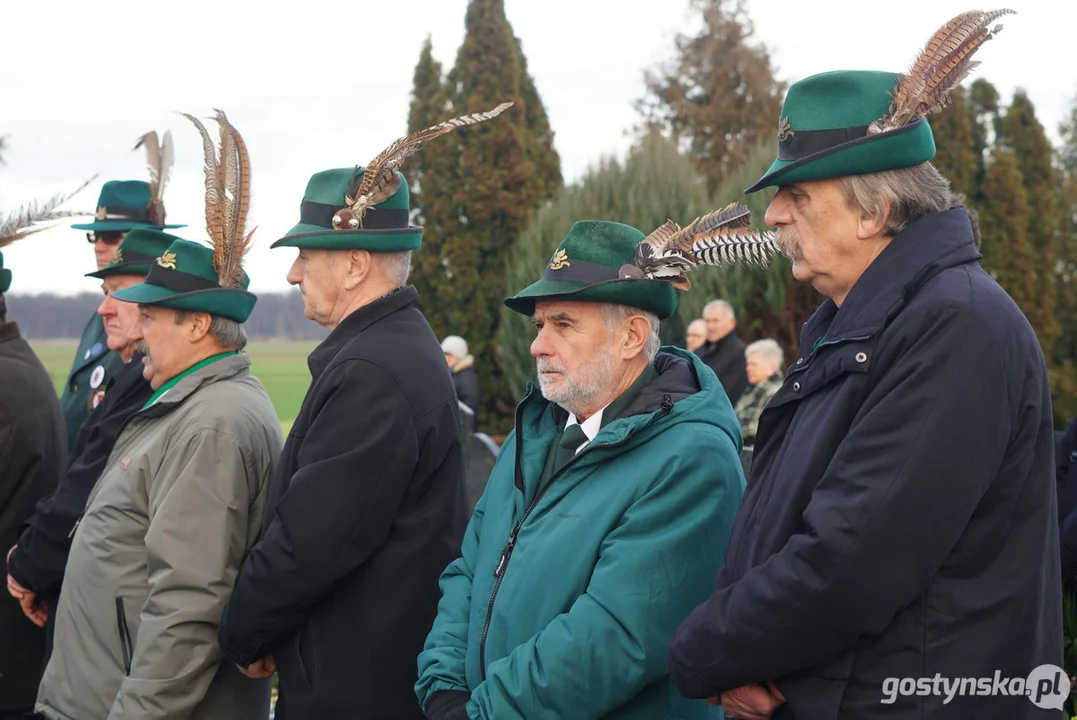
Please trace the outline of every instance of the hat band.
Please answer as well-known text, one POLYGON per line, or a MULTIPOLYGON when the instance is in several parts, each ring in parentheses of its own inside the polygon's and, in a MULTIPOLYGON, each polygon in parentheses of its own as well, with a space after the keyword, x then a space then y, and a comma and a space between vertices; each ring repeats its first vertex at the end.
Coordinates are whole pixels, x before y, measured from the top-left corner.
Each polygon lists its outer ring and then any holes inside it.
POLYGON ((99 209, 97 219, 102 221, 105 220, 124 220, 149 221, 148 209, 146 207, 140 208, 119 206, 121 207, 103 207, 99 209))
MULTIPOLYGON (((409 228, 410 212, 406 209, 391 209, 374 207, 366 210, 362 220, 361 229, 368 230, 400 229, 409 228)), ((303 201, 301 205, 300 222, 306 224, 312 224, 328 228, 334 228, 332 219, 341 208, 337 206, 310 201, 303 201)), ((351 228, 339 228, 346 231, 351 228)))
POLYGON ((145 282, 178 292, 182 293, 223 288, 217 282, 209 280, 200 276, 180 271, 163 268, 158 265, 153 267, 147 275, 145 282))
POLYGON ((862 138, 867 135, 868 126, 817 130, 796 130, 785 142, 779 142, 777 156, 780 161, 797 161, 814 154, 844 143, 862 138))
POLYGON ((560 269, 547 268, 542 279, 551 280, 565 280, 587 284, 594 284, 618 279, 618 271, 608 266, 597 263, 576 259, 571 259, 566 261, 560 269))

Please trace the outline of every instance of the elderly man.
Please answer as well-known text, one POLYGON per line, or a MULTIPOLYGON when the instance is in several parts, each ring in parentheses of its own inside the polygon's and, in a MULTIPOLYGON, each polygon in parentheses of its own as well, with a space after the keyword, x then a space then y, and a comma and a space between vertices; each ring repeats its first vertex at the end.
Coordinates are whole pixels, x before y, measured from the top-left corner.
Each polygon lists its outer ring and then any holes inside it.
MULTIPOLYGON (((105 182, 100 193, 94 220, 88 223, 73 224, 71 228, 86 231, 86 239, 93 246, 98 272, 109 266, 119 245, 127 233, 135 229, 158 229, 181 228, 185 225, 164 224, 165 210, 162 197, 163 186, 145 181, 130 180, 105 182)), ((108 349, 108 337, 99 314, 95 313, 89 320, 82 334, 61 398, 67 429, 69 447, 73 450, 80 429, 90 412, 97 407, 114 377, 123 372, 125 364, 118 354, 108 349)))
POLYGON ((306 316, 332 331, 308 358, 312 381, 281 457, 262 535, 241 569, 218 635, 225 656, 254 676, 267 676, 279 668, 280 692, 276 718, 422 718, 411 689, 416 677, 415 659, 436 612, 438 573, 457 555, 466 518, 458 409, 452 380, 437 339, 415 304, 419 293, 407 283, 411 252, 421 245, 422 228, 410 226, 407 182, 397 173, 400 186, 393 195, 365 211, 363 227, 335 229, 333 221, 361 181, 366 168, 331 169, 314 175, 307 186, 299 224, 273 245, 299 249, 287 280, 302 290, 306 316))
POLYGON ((694 351, 716 374, 732 404, 736 404, 748 385, 744 364, 744 342, 735 334, 736 320, 732 306, 726 300, 714 300, 704 305, 703 318, 706 328, 706 341, 694 351))
POLYGON ((781 387, 783 355, 782 348, 773 340, 765 339, 749 344, 745 351, 745 362, 747 378, 751 387, 736 404, 735 411, 741 424, 743 440, 746 447, 754 446, 757 433, 759 418, 770 399, 781 387))
MULTIPOLYGON (((715 592, 680 628, 670 646, 670 663, 677 685, 687 696, 719 698, 729 713, 741 718, 905 718, 1042 717, 1042 707, 1060 707, 1069 687, 1062 665, 1061 591, 1052 458, 1052 414, 1047 372, 1035 334, 1019 308, 980 266, 967 212, 951 203, 950 186, 930 162, 936 148, 914 88, 893 91, 907 77, 888 72, 842 71, 809 77, 791 86, 781 114, 778 160, 749 191, 778 186, 767 215, 798 279, 807 281, 828 298, 803 327, 799 356, 761 418, 749 486, 715 592), (1014 678, 1030 693, 1010 691, 1014 678), (913 98, 912 109, 894 98, 913 98)), ((953 23, 979 43, 995 14, 975 12, 953 23)))
MULTIPOLYGON (((14 543, 19 525, 40 498, 53 490, 63 469, 67 445, 61 410, 51 381, 43 365, 20 333, 17 323, 7 320, 5 293, 10 287, 13 273, 5 267, 0 253, 0 375, 5 380, 0 387, 0 540, 7 549, 14 543)), ((0 598, 0 719, 28 718, 33 708, 36 688, 41 676, 46 645, 44 632, 24 619, 17 596, 0 598)), ((15 591, 9 578, 9 590, 15 591)))
POLYGON ((85 509, 87 498, 102 472, 120 433, 132 416, 141 409, 153 391, 143 375, 142 354, 137 354, 130 334, 138 319, 138 306, 116 300, 113 293, 141 282, 154 264, 154 260, 167 250, 173 238, 167 234, 137 229, 127 234, 108 266, 87 276, 101 279, 105 296, 97 311, 105 327, 109 351, 116 353, 124 364, 123 370, 105 383, 103 370, 90 380, 99 384, 91 398, 98 401, 97 407, 84 424, 72 449, 71 462, 61 477, 55 492, 41 500, 19 535, 18 544, 8 555, 8 588, 18 597, 28 617, 40 626, 53 615, 63 578, 74 527, 85 509))
POLYGON ((131 336, 145 353, 142 366, 154 393, 124 427, 75 530, 57 611, 55 647, 39 691, 37 710, 50 718, 265 718, 269 709, 269 685, 243 677, 230 663, 223 663, 216 642, 217 625, 242 560, 257 535, 272 473, 283 439, 273 407, 262 386, 250 373, 242 325, 256 303, 241 269, 218 262, 209 247, 175 238, 141 283, 111 293, 114 299, 139 305, 139 317, 131 336))
POLYGON ((576 222, 557 250, 541 279, 505 302, 512 309, 532 317, 538 334, 530 347, 537 363, 540 392, 531 389, 516 410, 516 420, 465 535, 462 556, 444 572, 439 613, 419 658, 420 676, 416 691, 428 718, 442 720, 560 717, 593 718, 698 718, 710 716, 708 705, 683 699, 669 681, 664 649, 675 628, 705 595, 722 558, 743 487, 740 432, 731 407, 715 377, 695 355, 671 347, 659 352, 659 322, 674 313, 678 297, 671 283, 643 278, 618 279, 618 269, 632 262, 643 234, 634 228, 614 222, 576 222))
POLYGON ((694 353, 706 342, 706 322, 701 317, 690 322, 686 328, 685 343, 685 349, 694 353))

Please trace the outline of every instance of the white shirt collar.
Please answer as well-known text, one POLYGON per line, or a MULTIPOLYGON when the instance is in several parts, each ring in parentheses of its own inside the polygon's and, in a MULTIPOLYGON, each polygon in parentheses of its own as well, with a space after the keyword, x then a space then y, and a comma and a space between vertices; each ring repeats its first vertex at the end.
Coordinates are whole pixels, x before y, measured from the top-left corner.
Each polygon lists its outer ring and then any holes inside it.
POLYGON ((596 412, 581 424, 578 421, 574 413, 569 412, 566 424, 566 428, 572 425, 580 424, 582 430, 587 438, 575 451, 577 454, 593 440, 600 430, 604 411, 609 406, 606 406, 596 412))

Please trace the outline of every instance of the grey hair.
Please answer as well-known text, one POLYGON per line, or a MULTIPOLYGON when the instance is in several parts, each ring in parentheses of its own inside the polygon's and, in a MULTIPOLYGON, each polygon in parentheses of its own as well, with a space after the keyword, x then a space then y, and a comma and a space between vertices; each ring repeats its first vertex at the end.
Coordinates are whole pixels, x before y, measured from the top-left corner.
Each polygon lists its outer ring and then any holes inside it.
POLYGON ((719 299, 717 300, 712 300, 705 305, 702 311, 704 315, 709 311, 714 310, 721 310, 727 316, 732 319, 735 319, 735 313, 732 305, 728 302, 724 300, 719 299))
MULTIPOLYGON (((248 338, 242 325, 234 320, 217 315, 210 314, 211 322, 207 334, 213 337, 221 347, 238 352, 243 350, 248 342, 248 338)), ((175 324, 179 325, 186 321, 194 311, 176 310, 175 324)))
POLYGON ((411 251, 401 251, 403 252, 375 253, 384 274, 389 281, 396 286, 401 286, 406 284, 411 270, 411 251))
POLYGON ((648 363, 653 362, 660 346, 659 332, 660 322, 657 316, 650 312, 634 307, 610 303, 602 303, 601 309, 608 328, 612 332, 622 325, 631 315, 641 315, 647 320, 650 326, 650 332, 643 346, 642 353, 648 363))
POLYGON ((950 183, 929 161, 914 166, 871 173, 846 176, 839 178, 846 205, 876 219, 884 219, 884 233, 893 236, 905 229, 909 224, 925 215, 946 210, 953 204, 950 183))
POLYGON ((774 363, 776 367, 781 368, 783 364, 784 354, 777 342, 771 339, 764 339, 752 343, 747 346, 745 350, 745 359, 754 354, 758 354, 765 359, 774 363))

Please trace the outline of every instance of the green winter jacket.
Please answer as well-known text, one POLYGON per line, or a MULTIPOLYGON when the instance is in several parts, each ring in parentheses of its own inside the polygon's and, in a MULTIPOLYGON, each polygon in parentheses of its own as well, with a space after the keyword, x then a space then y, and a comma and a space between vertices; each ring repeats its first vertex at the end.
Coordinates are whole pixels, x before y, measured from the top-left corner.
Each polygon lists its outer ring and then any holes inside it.
POLYGON ((659 377, 643 388, 633 402, 542 488, 537 487, 548 450, 564 421, 564 412, 531 388, 517 409, 515 429, 506 440, 464 538, 461 556, 442 573, 439 612, 418 662, 417 697, 429 713, 433 695, 456 690, 471 719, 547 718, 720 718, 720 711, 701 701, 690 701, 679 695, 667 676, 666 647, 676 628, 709 593, 720 567, 744 487, 739 423, 717 377, 696 356, 678 349, 664 347, 654 363, 659 377))

